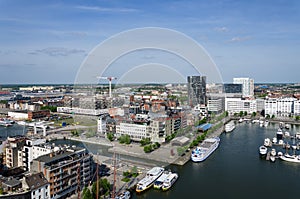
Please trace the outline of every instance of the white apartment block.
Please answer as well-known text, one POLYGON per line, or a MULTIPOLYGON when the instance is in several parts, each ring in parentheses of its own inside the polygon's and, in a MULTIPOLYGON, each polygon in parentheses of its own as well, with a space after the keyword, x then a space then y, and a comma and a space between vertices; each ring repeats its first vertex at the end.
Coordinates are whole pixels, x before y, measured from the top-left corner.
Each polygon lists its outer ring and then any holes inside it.
POLYGON ((254 80, 249 78, 233 78, 233 83, 236 84, 242 84, 242 91, 243 97, 249 97, 254 96, 254 80))
POLYGON ((229 114, 239 113, 241 111, 245 112, 245 110, 248 114, 250 113, 257 112, 257 109, 256 100, 249 99, 233 98, 225 98, 225 111, 228 111, 229 114))
POLYGON ((296 100, 298 101, 294 101, 294 115, 300 115, 300 100, 296 100))
POLYGON ((287 97, 281 97, 279 98, 266 98, 265 101, 265 114, 271 115, 287 117, 291 115, 299 115, 300 113, 300 100, 295 99, 297 98, 287 97))

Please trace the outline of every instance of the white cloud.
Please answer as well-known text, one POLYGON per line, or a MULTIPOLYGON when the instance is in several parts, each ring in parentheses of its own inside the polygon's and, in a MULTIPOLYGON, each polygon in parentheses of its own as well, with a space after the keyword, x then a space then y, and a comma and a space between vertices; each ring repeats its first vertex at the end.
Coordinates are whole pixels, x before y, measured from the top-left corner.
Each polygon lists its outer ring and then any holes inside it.
POLYGON ((49 47, 47 48, 36 50, 33 52, 28 53, 33 55, 40 54, 45 54, 51 56, 68 56, 74 54, 85 53, 85 50, 79 49, 71 49, 60 47, 49 47))
POLYGON ((86 10, 94 11, 107 12, 134 12, 138 11, 137 9, 127 8, 118 8, 120 7, 112 8, 105 7, 93 6, 76 6, 77 9, 86 10))
POLYGON ((236 42, 241 42, 246 41, 251 39, 251 37, 249 36, 245 37, 234 37, 227 42, 233 43, 236 42))
POLYGON ((218 32, 227 32, 230 30, 226 27, 216 27, 214 30, 218 32))

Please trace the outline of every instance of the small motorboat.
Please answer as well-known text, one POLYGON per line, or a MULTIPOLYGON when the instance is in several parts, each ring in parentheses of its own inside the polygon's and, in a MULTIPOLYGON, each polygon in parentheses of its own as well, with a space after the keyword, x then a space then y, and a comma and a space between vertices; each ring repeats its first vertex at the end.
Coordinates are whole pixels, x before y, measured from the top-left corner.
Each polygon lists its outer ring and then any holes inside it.
POLYGON ((263 145, 259 147, 259 151, 260 155, 266 155, 267 153, 267 147, 263 145))

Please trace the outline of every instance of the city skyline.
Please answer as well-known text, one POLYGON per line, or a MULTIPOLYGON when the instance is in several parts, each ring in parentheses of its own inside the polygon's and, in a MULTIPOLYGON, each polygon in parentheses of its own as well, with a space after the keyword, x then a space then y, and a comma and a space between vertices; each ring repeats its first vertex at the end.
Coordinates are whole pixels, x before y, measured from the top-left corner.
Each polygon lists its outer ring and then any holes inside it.
MULTIPOLYGON (((0 50, 0 84, 33 84, 72 83, 81 64, 91 50, 100 43, 112 36, 126 30, 147 27, 161 27, 175 30, 187 35, 196 41, 207 51, 218 67, 224 82, 232 82, 233 77, 249 77, 254 79, 256 83, 293 82, 298 83, 297 72, 300 61, 296 54, 299 50, 299 23, 300 15, 298 11, 300 3, 296 1, 254 1, 250 2, 230 1, 163 1, 151 1, 151 3, 138 1, 84 1, 80 0, 68 2, 62 1, 43 2, 39 1, 4 1, 0 2, 1 49, 0 50)), ((139 53, 139 56, 144 56, 145 64, 151 63, 152 56, 159 56, 139 53)), ((187 70, 187 74, 178 74, 182 76, 197 75, 191 70, 187 70)), ((164 62, 164 70, 168 67, 176 67, 176 63, 170 62, 168 66, 164 62)), ((144 81, 148 76, 142 76, 135 81, 144 81)), ((110 69, 111 75, 118 69, 110 69)), ((168 81, 174 81, 171 77, 168 81)))

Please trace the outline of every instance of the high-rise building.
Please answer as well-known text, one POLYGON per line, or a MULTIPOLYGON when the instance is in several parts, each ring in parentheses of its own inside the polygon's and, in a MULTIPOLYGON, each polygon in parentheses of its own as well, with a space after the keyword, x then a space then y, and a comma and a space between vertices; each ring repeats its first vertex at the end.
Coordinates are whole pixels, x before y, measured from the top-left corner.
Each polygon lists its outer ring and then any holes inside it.
POLYGON ((206 76, 189 76, 187 77, 188 87, 188 100, 189 104, 193 107, 199 104, 207 105, 206 92, 206 76))
POLYGON ((233 78, 233 83, 236 84, 242 84, 242 91, 243 97, 250 97, 254 96, 254 80, 249 78, 233 78))

